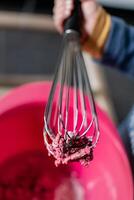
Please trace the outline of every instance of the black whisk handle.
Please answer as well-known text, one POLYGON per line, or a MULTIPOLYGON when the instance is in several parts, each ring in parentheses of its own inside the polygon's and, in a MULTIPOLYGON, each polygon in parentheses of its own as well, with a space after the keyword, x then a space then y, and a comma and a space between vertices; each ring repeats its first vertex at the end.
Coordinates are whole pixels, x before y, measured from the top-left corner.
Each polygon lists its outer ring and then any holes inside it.
POLYGON ((67 19, 66 20, 64 24, 64 32, 66 32, 68 30, 72 30, 76 31, 80 33, 80 12, 81 14, 80 0, 74 0, 74 8, 70 17, 67 19))

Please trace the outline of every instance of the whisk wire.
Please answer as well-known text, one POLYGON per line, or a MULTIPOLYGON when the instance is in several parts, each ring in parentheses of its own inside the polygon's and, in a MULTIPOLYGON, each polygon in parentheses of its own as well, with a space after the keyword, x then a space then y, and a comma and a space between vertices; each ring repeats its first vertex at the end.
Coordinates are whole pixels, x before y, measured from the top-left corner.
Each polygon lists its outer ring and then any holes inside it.
MULTIPOLYGON (((70 88, 71 74, 71 69, 70 69, 72 66, 71 67, 69 62, 69 66, 66 66, 67 70, 68 70, 67 75, 66 79, 67 77, 67 87, 66 100, 67 98, 66 103, 65 118, 65 131, 67 135, 69 131, 68 128, 68 116, 69 112, 68 114, 69 110, 69 102, 70 104, 69 100, 70 92, 70 88)), ((66 59, 68 60, 68 58, 69 60, 68 55, 66 59)))
POLYGON ((76 131, 78 119, 78 97, 77 88, 78 88, 77 84, 76 75, 75 76, 76 72, 76 68, 77 67, 73 66, 73 76, 74 90, 74 100, 73 98, 74 102, 73 100, 74 104, 73 102, 74 106, 74 110, 73 111, 74 115, 73 113, 74 121, 74 125, 73 123, 74 126, 73 131, 76 136, 76 131))
POLYGON ((61 82, 59 83, 60 91, 58 103, 58 113, 56 113, 58 116, 58 131, 60 134, 61 136, 62 134, 62 127, 65 129, 64 121, 63 120, 62 112, 63 102, 62 103, 63 98, 62 100, 63 96, 64 86, 66 78, 66 73, 67 75, 65 64, 66 64, 65 57, 66 59, 66 55, 64 52, 63 61, 62 59, 63 63, 61 67, 61 82))
POLYGON ((82 118, 82 122, 78 131, 80 133, 84 125, 85 126, 87 125, 86 110, 86 105, 85 96, 83 92, 81 91, 84 91, 83 80, 82 78, 81 67, 79 60, 79 53, 78 56, 76 59, 77 65, 80 67, 77 67, 78 74, 79 86, 79 90, 81 105, 82 118))
MULTIPOLYGON (((87 72, 86 67, 84 63, 83 57, 84 56, 80 55, 81 57, 80 62, 81 60, 81 65, 82 73, 84 77, 85 82, 85 86, 86 94, 88 95, 90 103, 92 118, 92 120, 87 129, 85 132, 85 135, 87 131, 88 132, 92 125, 95 124, 94 126, 93 137, 92 135, 92 140, 95 141, 92 145, 93 146, 95 146, 97 144, 99 136, 99 129, 97 115, 95 104, 92 92, 91 87, 89 80, 89 78, 87 72)), ((81 52, 80 53, 81 55, 81 52)))

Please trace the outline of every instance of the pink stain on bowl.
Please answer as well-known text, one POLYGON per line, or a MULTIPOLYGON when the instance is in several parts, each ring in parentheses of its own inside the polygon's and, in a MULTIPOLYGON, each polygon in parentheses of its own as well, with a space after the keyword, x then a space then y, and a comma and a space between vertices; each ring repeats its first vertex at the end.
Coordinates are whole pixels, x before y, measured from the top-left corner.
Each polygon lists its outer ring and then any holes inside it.
MULTIPOLYGON (((45 105, 47 101, 51 84, 48 82, 41 82, 39 83, 34 83, 25 85, 13 90, 7 95, 0 99, 0 132, 1 136, 0 143, 0 195, 2 195, 1 190, 1 183, 10 184, 21 180, 21 188, 23 184, 23 194, 26 193, 24 189, 29 184, 36 182, 34 186, 35 194, 37 194, 40 186, 45 187, 43 196, 39 195, 37 199, 48 199, 61 200, 60 191, 61 191, 66 199, 71 200, 105 200, 103 199, 112 200, 133 200, 133 182, 130 168, 126 154, 124 150, 116 129, 114 125, 104 112, 99 108, 97 107, 101 134, 99 142, 94 152, 94 158, 89 167, 83 167, 78 163, 72 163, 67 166, 61 166, 55 169, 53 157, 47 157, 47 152, 44 146, 42 131, 43 125, 43 117, 45 105), (70 188, 74 188, 71 191, 70 188)), ((33 198, 31 192, 24 198, 29 200, 33 198)), ((17 187, 18 194, 21 193, 17 187)))

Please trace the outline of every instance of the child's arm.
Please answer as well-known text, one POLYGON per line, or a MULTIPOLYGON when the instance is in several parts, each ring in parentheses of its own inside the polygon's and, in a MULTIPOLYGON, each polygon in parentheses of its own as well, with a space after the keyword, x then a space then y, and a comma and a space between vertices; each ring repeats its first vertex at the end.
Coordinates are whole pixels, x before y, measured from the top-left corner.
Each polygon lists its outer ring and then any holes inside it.
POLYGON ((134 76, 134 27, 131 26, 125 23, 122 19, 115 17, 111 17, 103 8, 98 19, 96 22, 96 26, 95 26, 94 30, 85 43, 84 48, 86 50, 98 61, 114 68, 117 68, 134 76), (96 39, 95 35, 97 35, 96 39))
POLYGON ((118 68, 125 72, 127 72, 132 75, 134 76, 134 27, 130 26, 120 19, 115 17, 112 17, 112 21, 110 30, 109 35, 105 44, 102 57, 101 62, 118 68))

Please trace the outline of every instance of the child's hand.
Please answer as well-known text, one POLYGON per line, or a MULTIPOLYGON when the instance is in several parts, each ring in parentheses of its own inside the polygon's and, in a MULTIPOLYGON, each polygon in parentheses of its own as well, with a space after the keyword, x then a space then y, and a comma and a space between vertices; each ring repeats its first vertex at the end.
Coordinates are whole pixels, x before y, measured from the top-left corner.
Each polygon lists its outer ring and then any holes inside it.
MULTIPOLYGON (((81 41, 83 49, 89 52, 92 56, 96 58, 100 58, 102 56, 104 47, 105 44, 110 30, 111 24, 111 18, 109 14, 95 1, 97 0, 81 0, 81 7, 83 18, 82 16, 81 23, 81 33, 82 31, 81 37, 81 41)), ((55 3, 53 11, 54 13, 53 18, 54 16, 54 22, 57 29, 60 33, 62 33, 64 29, 64 21, 70 16, 74 6, 74 0, 55 0, 55 3)))
MULTIPOLYGON (((92 33, 96 20, 96 19, 98 15, 99 10, 101 6, 94 0, 81 0, 81 8, 83 16, 83 20, 81 24, 82 24, 83 28, 83 32, 84 34, 87 33, 88 35, 92 33)), ((70 16, 73 9, 74 3, 73 5, 73 0, 55 0, 55 3, 53 11, 54 15, 54 22, 57 29, 60 33, 62 33, 64 29, 64 20, 68 18, 70 16)))

